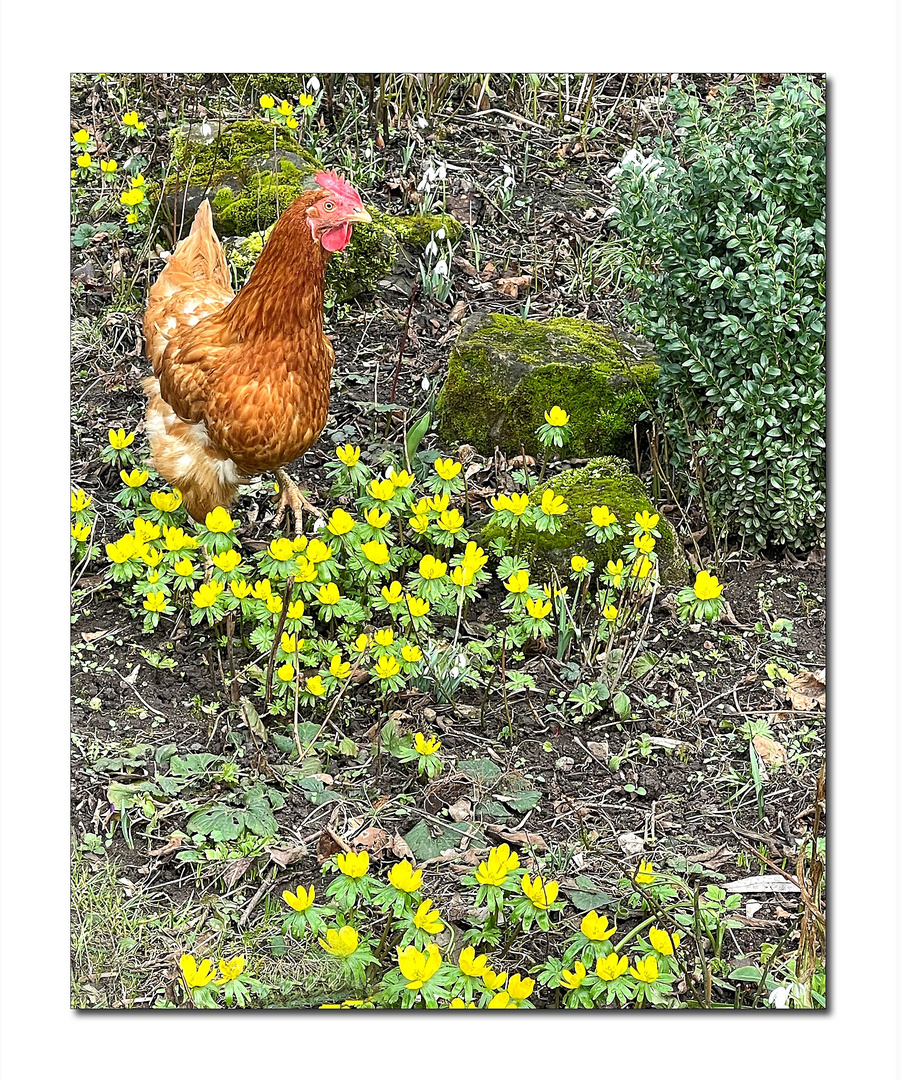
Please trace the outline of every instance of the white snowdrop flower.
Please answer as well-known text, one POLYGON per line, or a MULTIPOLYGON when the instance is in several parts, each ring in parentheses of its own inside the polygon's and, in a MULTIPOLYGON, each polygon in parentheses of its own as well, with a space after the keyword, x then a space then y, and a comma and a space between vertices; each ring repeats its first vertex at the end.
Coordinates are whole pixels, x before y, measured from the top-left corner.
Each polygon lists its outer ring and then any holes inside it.
POLYGON ((424 392, 427 392, 430 388, 430 382, 428 378, 424 377, 422 381, 421 387, 424 392))
POLYGON ((440 228, 436 234, 436 239, 441 240, 445 239, 446 234, 444 229, 440 228))
POLYGON ((369 160, 372 156, 372 152, 371 148, 366 148, 364 151, 364 157, 369 160))
POLYGON ((789 1009, 788 1000, 790 993, 790 988, 787 986, 778 986, 769 994, 769 1003, 777 1009, 789 1009))
POLYGON ((310 91, 314 94, 318 92, 321 86, 320 81, 315 76, 311 76, 307 82, 307 86, 310 91))
POLYGON ((206 122, 202 122, 200 130, 202 137, 209 137, 212 133, 212 126, 206 122))
POLYGON ((439 250, 433 236, 425 247, 425 254, 428 256, 438 256, 439 250))
POLYGON ((445 259, 440 259, 436 264, 434 270, 434 274, 441 277, 447 277, 448 273, 448 265, 445 259))
POLYGON ((416 124, 420 129, 424 129, 427 125, 427 119, 423 116, 417 116, 415 120, 416 124))
POLYGON ((439 163, 435 175, 437 179, 443 180, 446 179, 447 172, 445 163, 443 161, 439 163))

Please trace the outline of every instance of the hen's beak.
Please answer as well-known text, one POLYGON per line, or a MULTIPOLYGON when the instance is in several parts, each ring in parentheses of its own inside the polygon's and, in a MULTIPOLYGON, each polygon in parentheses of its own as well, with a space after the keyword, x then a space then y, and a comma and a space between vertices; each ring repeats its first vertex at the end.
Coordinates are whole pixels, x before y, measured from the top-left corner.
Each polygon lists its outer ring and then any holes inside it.
POLYGON ((362 207, 344 220, 349 223, 372 223, 371 215, 362 207))

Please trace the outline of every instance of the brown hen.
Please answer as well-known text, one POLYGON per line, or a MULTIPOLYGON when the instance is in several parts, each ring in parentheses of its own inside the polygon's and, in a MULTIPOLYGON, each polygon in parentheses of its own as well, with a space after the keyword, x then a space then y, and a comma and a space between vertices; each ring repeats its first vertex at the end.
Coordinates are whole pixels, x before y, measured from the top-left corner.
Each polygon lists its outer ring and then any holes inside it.
POLYGON ((275 470, 282 489, 282 506, 289 502, 298 518, 303 499, 281 467, 301 456, 318 438, 327 420, 333 348, 323 331, 324 274, 330 254, 347 246, 354 223, 372 221, 354 188, 333 173, 317 173, 316 188, 299 196, 278 220, 250 277, 237 296, 232 289, 225 253, 214 231, 209 202, 201 203, 188 237, 180 242, 150 291, 143 325, 147 352, 155 374, 142 383, 148 399, 146 425, 155 469, 182 494, 185 507, 194 520, 202 520, 215 506, 230 507, 241 481, 264 471, 275 470))

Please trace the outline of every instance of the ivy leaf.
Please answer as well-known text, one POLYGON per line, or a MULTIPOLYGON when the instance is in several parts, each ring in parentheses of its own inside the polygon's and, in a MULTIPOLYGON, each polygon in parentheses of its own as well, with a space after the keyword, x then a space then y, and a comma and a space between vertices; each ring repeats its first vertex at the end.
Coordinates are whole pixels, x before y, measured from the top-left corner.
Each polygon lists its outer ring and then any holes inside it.
POLYGON ((211 808, 198 811, 189 817, 186 828, 189 833, 200 833, 218 842, 237 839, 243 833, 245 819, 243 811, 220 804, 211 808))

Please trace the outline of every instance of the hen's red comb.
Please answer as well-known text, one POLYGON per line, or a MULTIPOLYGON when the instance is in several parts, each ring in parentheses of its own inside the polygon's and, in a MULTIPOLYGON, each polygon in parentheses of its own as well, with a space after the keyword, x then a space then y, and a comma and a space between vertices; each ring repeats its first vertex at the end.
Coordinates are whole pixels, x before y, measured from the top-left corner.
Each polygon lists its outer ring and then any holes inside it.
POLYGON ((335 173, 320 171, 315 176, 316 184, 332 192, 336 195, 350 200, 362 205, 360 196, 353 186, 335 173))

